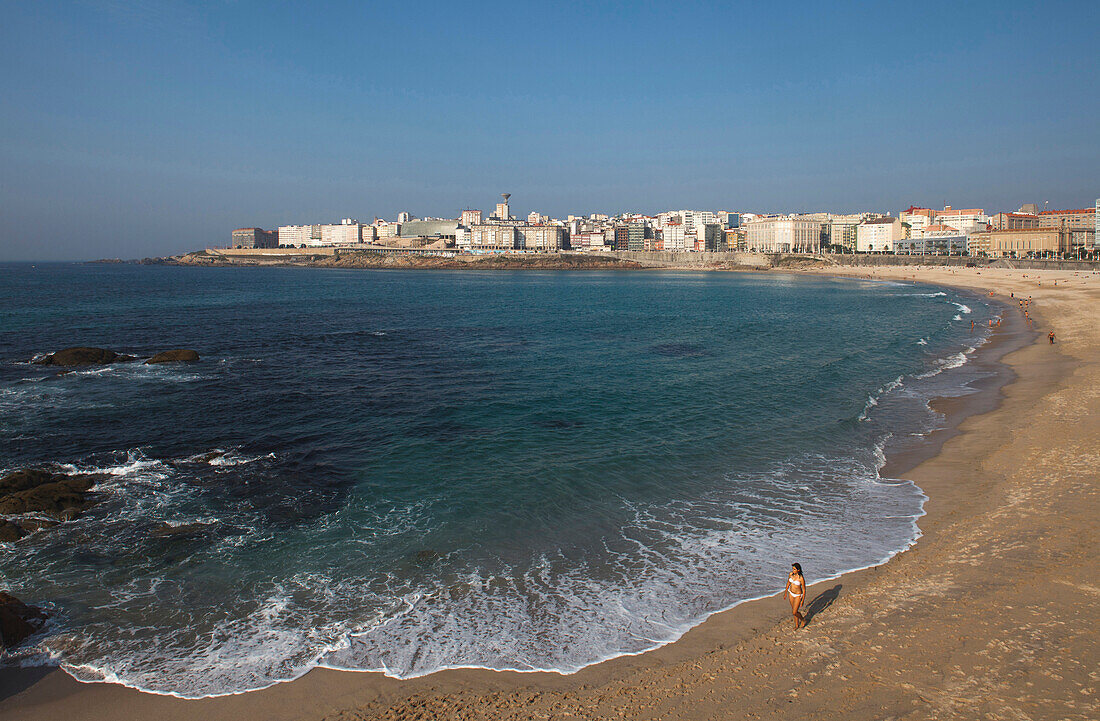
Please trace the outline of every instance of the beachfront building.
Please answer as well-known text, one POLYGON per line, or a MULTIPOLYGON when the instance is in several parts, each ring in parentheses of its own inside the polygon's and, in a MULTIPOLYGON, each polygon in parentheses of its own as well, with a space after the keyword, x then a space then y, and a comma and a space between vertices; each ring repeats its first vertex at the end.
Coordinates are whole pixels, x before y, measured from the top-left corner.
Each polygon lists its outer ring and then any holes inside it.
POLYGON ((277 231, 266 231, 257 227, 251 228, 239 228, 232 231, 231 236, 231 248, 276 248, 279 244, 277 231))
POLYGON ((472 252, 501 252, 514 250, 516 246, 516 226, 508 224, 481 224, 473 226, 470 230, 470 248, 472 252))
POLYGON ((341 246, 361 243, 361 231, 359 221, 352 219, 343 219, 340 224, 324 224, 320 226, 320 234, 319 245, 328 246, 341 246))
POLYGON ((875 252, 884 253, 893 252, 896 242, 905 238, 904 231, 901 221, 897 218, 888 216, 864 221, 857 227, 856 252, 875 252))
POLYGON ((291 226, 279 226, 278 231, 279 244, 284 246, 291 247, 317 246, 321 245, 321 229, 320 225, 305 225, 291 226))
POLYGON ((968 251, 968 237, 961 234, 944 234, 940 233, 932 234, 924 233, 920 238, 906 238, 895 241, 894 252, 899 254, 920 255, 965 255, 968 251))
POLYGON ((674 220, 670 220, 666 222, 661 230, 662 235, 661 240, 660 249, 666 251, 683 251, 687 250, 686 241, 686 231, 684 226, 681 222, 674 220))
POLYGON ((997 230, 973 234, 971 238, 975 251, 984 252, 991 257, 998 258, 1002 257, 1021 258, 1059 255, 1069 250, 1071 243, 1070 232, 1057 228, 1035 228, 1031 229, 997 230))
POLYGON ((786 217, 761 218, 747 224, 747 244, 750 251, 768 253, 816 253, 820 251, 821 235, 821 222, 814 220, 786 217))
POLYGON ((543 225, 519 225, 514 227, 514 236, 516 240, 516 247, 527 250, 533 250, 539 252, 558 252, 565 246, 565 230, 562 226, 541 224, 543 225))

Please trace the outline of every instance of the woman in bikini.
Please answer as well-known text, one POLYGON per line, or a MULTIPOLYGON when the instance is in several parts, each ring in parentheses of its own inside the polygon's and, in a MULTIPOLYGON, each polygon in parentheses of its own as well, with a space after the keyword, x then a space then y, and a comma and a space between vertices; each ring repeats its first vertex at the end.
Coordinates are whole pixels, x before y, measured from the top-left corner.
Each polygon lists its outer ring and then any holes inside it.
POLYGON ((799 611, 803 605, 806 591, 806 586, 801 567, 799 563, 793 563, 791 572, 789 574, 785 591, 792 608, 792 613, 796 620, 796 630, 804 626, 805 620, 803 616, 799 611))

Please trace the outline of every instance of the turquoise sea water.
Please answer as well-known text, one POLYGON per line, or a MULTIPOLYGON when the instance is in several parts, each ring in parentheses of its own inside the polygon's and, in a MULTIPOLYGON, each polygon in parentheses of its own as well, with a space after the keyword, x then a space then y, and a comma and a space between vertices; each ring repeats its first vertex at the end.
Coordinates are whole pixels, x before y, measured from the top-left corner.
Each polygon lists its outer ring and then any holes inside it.
POLYGON ((923 495, 912 484, 878 479, 883 455, 919 442, 939 421, 925 403, 930 394, 967 393, 968 359, 992 310, 982 300, 927 286, 765 274, 588 272, 344 271, 313 269, 207 269, 127 266, 0 265, 0 470, 43 464, 110 473, 99 503, 78 519, 0 547, 0 584, 27 601, 52 605, 56 621, 35 647, 8 662, 58 662, 82 680, 108 679, 163 693, 202 696, 262 687, 320 665, 412 676, 455 666, 572 671, 599 660, 668 643, 718 609, 782 588, 789 562, 800 560, 811 580, 879 562, 914 541, 923 495), (194 365, 106 367, 61 376, 28 363, 35 355, 74 345, 98 345, 138 354, 189 346, 203 355, 194 365))

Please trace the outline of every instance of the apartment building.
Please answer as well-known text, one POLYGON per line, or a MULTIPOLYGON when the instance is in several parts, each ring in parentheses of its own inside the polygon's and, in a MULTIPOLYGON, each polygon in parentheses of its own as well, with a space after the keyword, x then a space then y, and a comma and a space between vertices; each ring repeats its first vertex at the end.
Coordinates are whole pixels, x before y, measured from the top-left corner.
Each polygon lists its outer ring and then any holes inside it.
POLYGON ((565 234, 563 226, 551 225, 520 225, 514 227, 514 234, 517 248, 542 252, 556 252, 561 250, 565 243, 565 234))
POLYGON ((1045 211, 1038 213, 1038 228, 1089 229, 1095 229, 1097 213, 1095 208, 1086 208, 1084 209, 1045 211))
POLYGON ((361 242, 360 224, 355 219, 345 219, 339 224, 324 224, 320 226, 320 234, 319 245, 328 246, 339 246, 357 244, 361 242))
POLYGON ((746 224, 748 249, 754 252, 773 253, 816 253, 820 251, 821 235, 821 225, 820 221, 783 217, 761 218, 746 224))
POLYGON ((470 232, 470 249, 475 252, 497 252, 514 250, 516 246, 516 226, 499 224, 482 224, 471 227, 470 232))
POLYGON ((231 234, 231 248, 276 248, 279 244, 277 231, 266 231, 260 228, 254 227, 252 228, 241 228, 233 230, 231 234))
POLYGON ((292 247, 313 246, 317 246, 321 245, 321 225, 306 225, 290 226, 279 226, 278 231, 279 244, 292 247))
POLYGON ((900 219, 888 216, 865 221, 857 227, 856 248, 857 252, 893 252, 897 241, 904 239, 904 231, 900 219))
POLYGON ((950 206, 945 206, 944 210, 935 212, 935 222, 941 224, 950 226, 965 234, 986 230, 991 220, 985 213, 983 209, 955 209, 950 206))
POLYGON ((686 243, 686 230, 684 224, 678 221, 670 220, 664 226, 661 230, 662 235, 661 240, 660 249, 667 251, 684 251, 688 249, 686 243))

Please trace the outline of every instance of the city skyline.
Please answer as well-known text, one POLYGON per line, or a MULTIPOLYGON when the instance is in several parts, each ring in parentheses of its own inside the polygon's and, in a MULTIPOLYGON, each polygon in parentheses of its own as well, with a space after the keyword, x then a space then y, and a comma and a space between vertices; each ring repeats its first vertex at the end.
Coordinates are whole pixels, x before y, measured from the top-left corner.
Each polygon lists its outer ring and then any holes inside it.
POLYGON ((714 4, 558 7, 513 3, 463 7, 424 3, 380 10, 342 3, 294 9, 239 2, 214 8, 183 3, 43 3, 12 6, 1 31, 6 109, 0 120, 0 152, 5 180, 0 191, 0 261, 152 256, 187 251, 222 240, 227 228, 253 224, 264 227, 342 217, 449 216, 507 188, 516 195, 517 215, 536 211, 552 216, 693 207, 768 212, 896 211, 911 205, 983 207, 993 212, 1050 200, 1049 209, 1090 207, 1098 195, 1100 152, 1096 139, 1098 49, 1092 34, 1100 13, 1093 3, 926 5, 919 14, 859 3, 774 9, 714 4))

